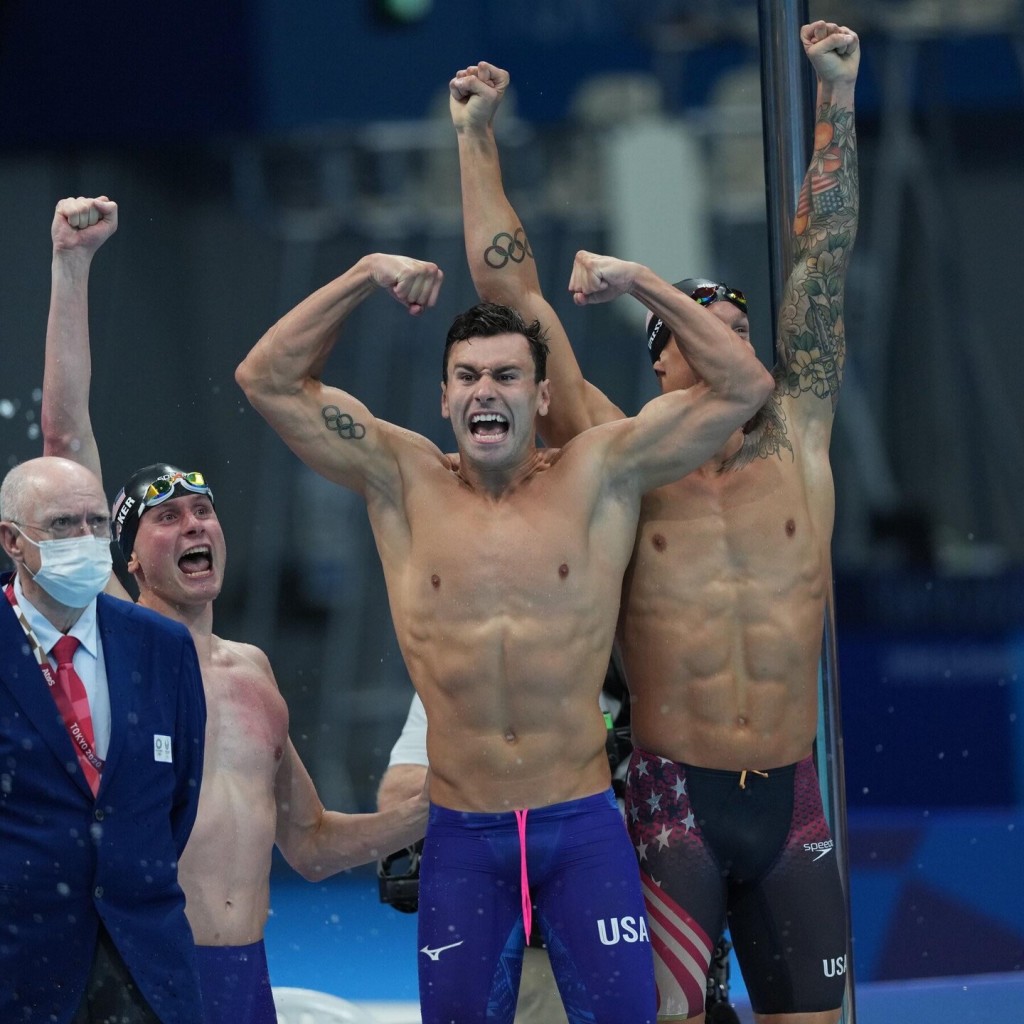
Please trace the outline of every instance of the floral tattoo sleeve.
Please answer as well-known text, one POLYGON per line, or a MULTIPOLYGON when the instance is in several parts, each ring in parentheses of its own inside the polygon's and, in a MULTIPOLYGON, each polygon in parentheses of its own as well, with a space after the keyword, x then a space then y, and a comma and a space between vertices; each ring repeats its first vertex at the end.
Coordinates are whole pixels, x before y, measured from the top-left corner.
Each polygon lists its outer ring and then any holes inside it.
POLYGON ((778 353, 778 377, 782 393, 794 396, 808 394, 831 403, 833 411, 837 402, 845 357, 845 333, 843 315, 846 270, 857 227, 859 204, 854 116, 852 109, 824 104, 818 110, 814 136, 814 150, 801 192, 794 226, 796 265, 787 284, 779 312, 778 353))
POLYGON ((722 468, 735 469, 757 458, 770 458, 786 450, 793 455, 783 398, 829 401, 829 413, 834 412, 840 389, 846 352, 844 313, 845 275, 857 228, 859 207, 856 141, 853 110, 844 106, 823 104, 818 108, 814 136, 814 149, 801 191, 794 223, 795 264, 782 296, 779 313, 775 391, 747 426, 742 447, 722 468))

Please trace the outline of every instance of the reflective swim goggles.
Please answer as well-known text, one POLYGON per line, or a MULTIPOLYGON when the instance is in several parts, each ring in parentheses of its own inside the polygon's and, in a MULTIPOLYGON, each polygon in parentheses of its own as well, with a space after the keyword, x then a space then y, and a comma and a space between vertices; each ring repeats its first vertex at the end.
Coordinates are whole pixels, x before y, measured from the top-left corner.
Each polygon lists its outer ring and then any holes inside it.
MULTIPOLYGON (((747 309, 747 300, 743 292, 720 283, 708 282, 688 290, 689 281, 682 281, 673 286, 682 290, 700 305, 706 307, 720 300, 730 301, 746 315, 747 309)), ((650 322, 647 337, 647 346, 652 364, 657 362, 671 335, 670 331, 661 318, 655 317, 650 322)))
POLYGON ((192 492, 209 496, 212 500, 212 491, 206 483, 203 473, 196 471, 186 473, 178 472, 159 477, 152 481, 144 493, 139 511, 140 516, 144 509, 149 509, 158 505, 172 497, 175 487, 179 485, 183 488, 192 492))
POLYGON ((723 284, 699 286, 690 292, 690 297, 703 306, 709 305, 720 300, 726 300, 732 302, 745 312, 747 308, 747 300, 743 292, 723 284))

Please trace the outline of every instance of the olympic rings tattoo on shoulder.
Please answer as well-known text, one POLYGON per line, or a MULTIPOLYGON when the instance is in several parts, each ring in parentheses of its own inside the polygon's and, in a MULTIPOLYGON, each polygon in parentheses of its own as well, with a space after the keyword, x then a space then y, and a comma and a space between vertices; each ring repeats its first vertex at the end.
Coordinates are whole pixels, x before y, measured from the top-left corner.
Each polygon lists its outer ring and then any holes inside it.
POLYGON ((519 226, 513 235, 507 232, 501 232, 495 235, 490 246, 484 251, 484 259, 488 266, 494 269, 500 269, 506 266, 509 261, 520 263, 527 257, 533 258, 532 250, 523 228, 519 226))
POLYGON ((366 428, 363 424, 356 422, 350 414, 344 413, 335 405, 327 405, 322 410, 322 415, 326 428, 337 433, 340 438, 347 440, 360 440, 366 435, 366 428))

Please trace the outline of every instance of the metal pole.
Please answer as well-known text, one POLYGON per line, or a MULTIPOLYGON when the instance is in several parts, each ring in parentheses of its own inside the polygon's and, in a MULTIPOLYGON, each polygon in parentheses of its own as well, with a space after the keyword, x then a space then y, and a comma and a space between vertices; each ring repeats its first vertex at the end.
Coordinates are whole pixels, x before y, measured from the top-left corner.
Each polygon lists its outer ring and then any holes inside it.
MULTIPOLYGON (((799 28, 810 21, 807 0, 758 0, 763 130, 771 287, 772 323, 778 323, 778 309, 793 262, 792 226, 800 189, 807 168, 814 107, 810 68, 799 39, 799 28)), ((827 593, 819 671, 819 724, 814 753, 827 817, 832 834, 849 913, 849 876, 839 680, 836 660, 833 592, 831 586, 827 593)), ((855 1024, 851 934, 847 939, 846 993, 841 1020, 844 1024, 855 1024)))
POLYGON ((762 116, 770 259, 772 323, 777 323, 778 305, 793 262, 792 225, 800 189, 809 160, 808 146, 812 125, 813 105, 809 63, 804 56, 799 38, 800 27, 809 21, 808 0, 758 0, 761 67, 762 116))

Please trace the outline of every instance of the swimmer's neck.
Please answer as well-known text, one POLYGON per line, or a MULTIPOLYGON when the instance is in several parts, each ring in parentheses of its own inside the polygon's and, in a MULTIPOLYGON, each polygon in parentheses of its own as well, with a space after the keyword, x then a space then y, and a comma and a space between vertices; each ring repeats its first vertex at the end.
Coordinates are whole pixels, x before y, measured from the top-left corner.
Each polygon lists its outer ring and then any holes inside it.
POLYGON ((212 636, 213 601, 205 601, 189 604, 167 601, 152 591, 148 590, 140 592, 139 605, 162 614, 186 627, 191 635, 201 659, 205 651, 209 649, 212 636))
POLYGON ((539 450, 533 445, 516 465, 493 467, 470 461, 461 452, 456 456, 451 457, 452 468, 461 482, 471 490, 493 500, 498 500, 514 491, 522 484, 550 463, 547 452, 539 450))

